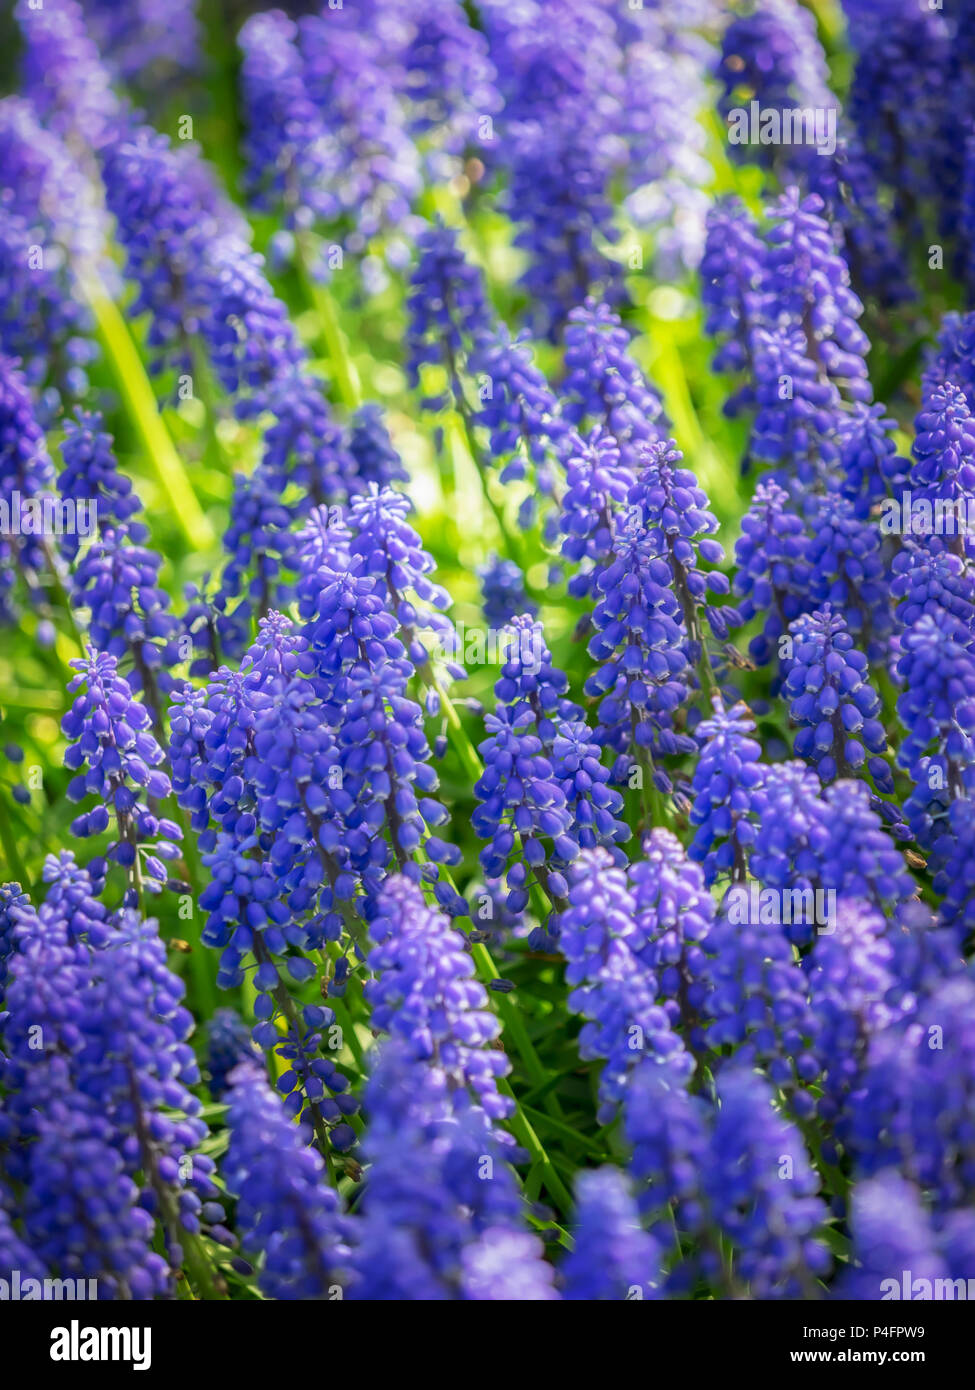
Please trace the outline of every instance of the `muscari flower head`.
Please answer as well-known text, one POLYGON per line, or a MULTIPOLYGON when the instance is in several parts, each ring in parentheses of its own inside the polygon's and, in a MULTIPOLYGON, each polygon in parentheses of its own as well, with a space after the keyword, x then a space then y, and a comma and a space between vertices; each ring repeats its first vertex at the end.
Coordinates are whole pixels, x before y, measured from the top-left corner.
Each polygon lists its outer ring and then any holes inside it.
POLYGON ((237 1012, 229 1008, 217 1008, 207 1026, 206 1073, 209 1079, 210 1094, 216 1101, 224 1098, 231 1084, 230 1078, 235 1069, 242 1063, 254 1060, 257 1055, 250 1030, 237 1012))
POLYGON ((97 1276, 117 1296, 152 1297, 170 1288, 169 1269, 180 1263, 182 1241, 195 1238, 205 1223, 223 1221, 210 1159, 196 1152, 206 1132, 192 1088, 200 1079, 188 1037, 193 1021, 182 1003, 183 986, 170 971, 156 925, 124 909, 98 947, 74 935, 80 926, 76 900, 56 880, 47 903, 20 916, 4 1032, 7 1053, 8 1112, 22 1141, 15 1176, 25 1187, 25 1230, 42 1259, 65 1276, 97 1276), (168 1261, 151 1252, 155 1212, 162 1218, 168 1261))
POLYGON ((774 482, 760 484, 741 523, 742 534, 735 546, 736 571, 734 589, 742 600, 738 610, 745 624, 762 614, 764 618, 763 631, 749 642, 749 653, 758 665, 768 664, 776 654, 790 622, 809 608, 808 591, 809 568, 806 554, 808 543, 801 518, 791 509, 787 493, 774 482))
POLYGON ((642 856, 629 866, 637 929, 647 942, 639 951, 641 961, 656 975, 659 995, 676 1031, 686 1038, 700 1039, 700 1012, 705 998, 702 984, 708 940, 715 918, 715 907, 700 867, 687 856, 679 840, 668 830, 655 828, 643 840, 642 856))
POLYGON ((757 1066, 787 1094, 793 1113, 809 1115, 814 1103, 802 1087, 818 1077, 818 1064, 809 1047, 813 1028, 808 1001, 808 988, 786 930, 777 920, 764 921, 751 910, 747 886, 735 884, 726 896, 723 907, 704 944, 706 960, 701 963, 698 991, 705 993, 701 1013, 707 1021, 706 1043, 718 1056, 730 1045, 737 1064, 757 1066))
POLYGON ((742 92, 756 97, 765 109, 832 105, 836 102, 829 91, 825 58, 817 37, 814 18, 805 11, 780 0, 762 0, 750 13, 734 17, 724 32, 716 75, 725 87, 718 104, 723 115, 742 103, 742 92))
POLYGON ((584 304, 569 313, 565 336, 565 378, 560 388, 563 416, 579 428, 589 430, 599 425, 617 440, 622 464, 633 469, 643 454, 643 446, 659 441, 664 424, 662 403, 631 354, 630 335, 610 306, 589 297, 584 304))
POLYGON ((653 443, 640 452, 636 482, 629 496, 629 507, 636 509, 644 526, 648 528, 660 553, 666 557, 690 641, 688 655, 695 662, 701 654, 702 635, 701 615, 705 618, 714 636, 724 641, 731 627, 738 625, 739 617, 733 608, 719 608, 707 596, 725 596, 731 587, 726 576, 717 570, 703 571, 701 562, 716 566, 725 559, 721 544, 709 538, 720 528, 717 519, 709 509, 708 498, 691 470, 681 466, 684 457, 671 440, 653 443))
POLYGON ((629 515, 617 534, 612 561, 600 573, 596 585, 599 596, 592 619, 595 632, 586 649, 598 664, 583 686, 587 695, 600 697, 596 738, 599 745, 612 748, 626 767, 641 758, 649 759, 655 788, 666 793, 672 788, 664 769, 653 762, 658 757, 693 751, 693 740, 673 728, 673 716, 687 696, 687 654, 679 604, 671 584, 672 572, 667 558, 660 551, 660 538, 641 523, 639 516, 629 515))
POLYGON ((888 1170, 858 1182, 853 1190, 851 1220, 854 1262, 837 1290, 848 1299, 871 1301, 887 1296, 892 1279, 901 1297, 904 1270, 913 1278, 932 1280, 945 1277, 949 1271, 938 1250, 938 1241, 918 1187, 892 1165, 888 1170))
MULTIPOLYGON (((503 484, 530 479, 540 493, 548 497, 554 492, 560 473, 559 460, 570 444, 571 429, 550 386, 534 361, 524 333, 513 339, 505 325, 479 331, 468 359, 468 370, 477 385, 478 407, 473 414, 473 424, 489 432, 489 460, 500 465, 499 481, 503 484)), ((535 522, 536 497, 528 495, 518 512, 519 524, 527 528, 535 522)))
POLYGON ((569 998, 570 1007, 586 1019, 579 1037, 580 1055, 587 1060, 598 1058, 606 1061, 600 1084, 600 1114, 603 1124, 613 1117, 626 1097, 634 1072, 646 1067, 661 1067, 672 1077, 688 1076, 695 1065, 671 1025, 667 1010, 658 1004, 659 984, 648 958, 648 931, 636 915, 636 903, 624 871, 616 867, 605 849, 584 850, 570 872, 569 905, 561 915, 559 945, 567 960, 566 981, 573 988, 569 998))
POLYGON ((634 1297, 652 1298, 657 1295, 660 1278, 661 1249, 654 1239, 641 1229, 638 1211, 625 1178, 616 1168, 606 1168, 581 1173, 577 1183, 576 1231, 574 1247, 561 1266, 564 1299, 576 1301, 621 1300, 634 1297))
POLYGON ((318 219, 333 221, 341 208, 333 184, 341 156, 325 118, 309 94, 304 61, 298 45, 298 26, 280 10, 252 15, 242 26, 237 40, 243 56, 241 67, 241 96, 248 127, 244 149, 247 168, 247 189, 256 206, 265 210, 283 207, 288 226, 301 230, 318 219))
POLYGON ((616 513, 626 501, 635 481, 633 470, 622 460, 619 447, 614 437, 597 427, 586 439, 576 437, 566 461, 566 488, 562 496, 559 528, 563 536, 561 553, 577 567, 569 583, 569 593, 576 598, 593 593, 595 584, 613 553, 616 513))
POLYGON ((237 1199, 237 1224, 244 1249, 262 1253, 259 1284, 266 1296, 277 1299, 325 1300, 340 1296, 348 1275, 349 1256, 347 1219, 340 1214, 337 1192, 328 1185, 321 1155, 310 1144, 310 1135, 304 1126, 295 1126, 268 1085, 259 1067, 243 1061, 231 1075, 228 1121, 230 1142, 223 1170, 228 1189, 237 1199))
POLYGON ((959 508, 953 531, 944 530, 950 539, 945 540, 937 523, 928 543, 931 549, 945 547, 962 556, 967 552, 968 517, 969 499, 975 489, 975 422, 963 392, 950 382, 945 382, 926 397, 917 419, 913 466, 908 481, 920 498, 932 505, 936 524, 938 507, 947 508, 950 519, 952 508, 959 508))
POLYGON ((702 745, 693 773, 692 790, 694 798, 689 820, 698 828, 687 852, 691 858, 702 863, 708 885, 723 873, 742 883, 747 876, 748 857, 754 837, 756 819, 761 810, 761 795, 765 774, 760 743, 754 737, 755 723, 745 703, 738 703, 727 711, 717 695, 713 700, 713 716, 697 725, 696 734, 702 745))
POLYGON ((366 1089, 365 1103, 369 1119, 369 1185, 359 1232, 350 1297, 357 1299, 483 1300, 510 1297, 547 1300, 555 1297, 551 1267, 543 1261, 540 1243, 522 1228, 518 1189, 495 1136, 484 1125, 483 1116, 471 1110, 455 1112, 445 1076, 401 1042, 392 1041, 382 1048, 366 1089))
POLYGON ((127 84, 131 84, 158 101, 174 78, 182 74, 198 72, 203 65, 202 36, 201 27, 191 0, 174 0, 162 13, 154 0, 134 0, 133 4, 120 9, 109 0, 85 0, 85 18, 88 31, 107 65, 127 84))
POLYGON ((819 935, 803 964, 807 976, 813 1031, 810 1049, 818 1064, 822 1093, 817 1102, 817 1115, 839 1140, 844 1141, 851 1121, 850 1106, 854 1108, 871 1039, 898 1020, 898 1007, 887 1000, 894 986, 895 955, 884 916, 876 909, 847 899, 839 904, 834 931, 819 935))
POLYGON ((752 216, 737 199, 725 198, 714 203, 708 213, 706 243, 700 266, 701 298, 707 314, 705 325, 707 333, 721 341, 712 363, 715 371, 745 376, 745 380, 724 407, 726 415, 734 416, 753 402, 752 332, 764 322, 763 282, 766 271, 766 248, 752 216))
POLYGON ((929 1194, 934 1209, 942 1213, 970 1204, 975 1183, 975 1153, 969 1120, 975 1061, 975 1039, 972 1027, 973 981, 961 974, 938 984, 914 1016, 899 1027, 883 1031, 872 1038, 861 1087, 852 1110, 849 1144, 861 1173, 869 1177, 894 1164, 929 1194))
POLYGON ((882 537, 874 521, 856 516, 853 503, 831 490, 805 498, 805 519, 809 534, 805 554, 809 567, 808 583, 811 597, 818 606, 828 604, 841 615, 858 644, 872 661, 882 661, 887 654, 887 643, 892 629, 888 568, 882 545, 882 537))
POLYGON ((365 485, 374 484, 381 490, 397 482, 406 482, 410 479, 401 458, 391 441, 381 408, 375 403, 367 402, 356 411, 349 423, 346 442, 348 450, 356 464, 356 477, 365 485))
POLYGON ((35 106, 43 123, 72 146, 76 155, 84 151, 101 149, 111 138, 124 116, 123 105, 112 90, 109 74, 100 59, 98 48, 87 32, 83 10, 76 0, 62 0, 39 8, 28 0, 18 0, 16 11, 25 47, 22 65, 22 89, 35 106))
POLYGON ((373 944, 368 963, 375 976, 365 987, 375 1027, 392 1034, 410 1054, 440 1072, 449 1082, 452 1107, 458 1112, 471 1106, 481 1109, 489 1121, 505 1118, 511 1105, 498 1091, 498 1081, 508 1069, 504 1054, 490 1049, 501 1025, 487 1007, 487 991, 474 977, 474 965, 463 937, 444 914, 427 904, 421 890, 405 876, 393 875, 387 878, 377 899, 369 931, 373 944))
POLYGON ((819 1181, 798 1131, 775 1110, 770 1086, 756 1073, 738 1066, 723 1070, 717 1080, 718 1106, 704 1178, 704 1187, 711 1213, 736 1250, 736 1275, 757 1298, 810 1296, 817 1277, 827 1274, 830 1262, 826 1247, 815 1238, 828 1213, 818 1194, 819 1181))
POLYGON ((481 587, 483 613, 490 627, 503 627, 518 615, 524 614, 533 617, 536 611, 535 606, 527 599, 524 573, 515 561, 492 553, 477 572, 481 587))
MULTIPOLYGON (((148 531, 142 524, 131 520, 142 508, 142 502, 133 488, 131 479, 120 471, 113 449, 113 438, 103 430, 103 418, 100 413, 79 409, 64 422, 65 434, 61 447, 63 466, 57 478, 58 490, 62 498, 90 504, 92 521, 102 528, 128 522, 128 534, 140 545, 147 539, 148 531)), ((75 532, 65 532, 60 545, 69 560, 75 559, 78 549, 78 538, 75 532)))
POLYGON ((71 833, 81 838, 103 833, 114 817, 116 837, 107 848, 107 857, 128 870, 130 886, 126 898, 134 904, 138 883, 156 893, 168 882, 165 861, 177 857, 182 832, 174 822, 158 815, 151 803, 167 798, 171 790, 169 778, 161 767, 165 755, 149 728, 150 718, 145 706, 134 700, 129 683, 118 674, 115 656, 89 648, 88 656, 70 663, 77 672, 67 689, 76 696, 62 722, 62 731, 72 741, 65 754, 65 766, 74 774, 65 793, 72 802, 95 796, 98 804, 72 821, 71 833))
MULTIPOLYGON (((812 888, 869 901, 881 909, 891 910, 915 897, 915 888, 901 852, 888 835, 869 790, 862 781, 842 779, 823 789, 818 775, 795 761, 770 769, 763 800, 763 812, 751 858, 751 871, 768 888, 812 888)), ((808 939, 811 924, 794 924, 789 933, 798 941, 808 939)))
POLYGON ((961 767, 972 762, 975 725, 975 663, 969 630, 950 612, 940 607, 935 613, 923 613, 901 637, 901 655, 896 671, 903 690, 897 701, 897 714, 907 734, 898 750, 898 764, 910 769, 918 759, 932 751, 945 757, 951 766, 950 780, 957 795, 961 767))
POLYGON ((63 399, 80 398, 87 393, 86 365, 98 354, 91 337, 92 321, 78 284, 77 271, 100 256, 105 222, 84 172, 59 139, 40 125, 33 107, 21 98, 9 97, 0 102, 0 314, 0 352, 20 360, 28 382, 40 392, 38 407, 46 425, 55 417, 63 399))
POLYGON ((782 694, 790 701, 790 718, 800 726, 795 739, 795 753, 813 763, 823 784, 837 777, 852 776, 864 764, 880 791, 893 794, 893 777, 882 754, 886 751, 886 736, 880 719, 881 700, 868 678, 867 657, 856 649, 843 617, 828 605, 812 614, 799 616, 789 627, 793 637, 793 655, 787 666, 782 694))
POLYGON ((894 557, 891 566, 890 595, 897 603, 896 618, 902 628, 909 629, 925 614, 935 617, 944 610, 975 638, 975 590, 962 559, 949 551, 932 552, 926 547, 911 541, 906 541, 894 557))
POLYGON ((309 98, 333 138, 340 159, 331 179, 344 226, 344 245, 353 255, 365 250, 371 238, 384 231, 410 227, 410 208, 422 185, 419 154, 407 128, 407 116, 399 94, 395 62, 390 66, 390 40, 373 24, 362 24, 360 14, 330 8, 299 19, 299 43, 304 60, 304 79, 309 98))
MULTIPOLYGON (((459 244, 457 231, 438 221, 421 232, 417 238, 417 263, 411 278, 407 304, 409 321, 406 343, 408 372, 412 386, 419 384, 421 366, 434 363, 446 370, 450 389, 457 395, 460 391, 458 364, 469 349, 472 339, 490 328, 490 318, 482 272, 467 260, 459 244)), ((428 403, 432 406, 443 403, 432 398, 428 403)))
POLYGON ((0 616, 13 618, 13 590, 22 575, 33 592, 37 590, 37 577, 45 572, 47 565, 43 542, 35 532, 30 506, 49 489, 53 473, 42 430, 35 414, 30 393, 23 377, 12 360, 0 357, 0 498, 3 526, 0 535, 0 616))

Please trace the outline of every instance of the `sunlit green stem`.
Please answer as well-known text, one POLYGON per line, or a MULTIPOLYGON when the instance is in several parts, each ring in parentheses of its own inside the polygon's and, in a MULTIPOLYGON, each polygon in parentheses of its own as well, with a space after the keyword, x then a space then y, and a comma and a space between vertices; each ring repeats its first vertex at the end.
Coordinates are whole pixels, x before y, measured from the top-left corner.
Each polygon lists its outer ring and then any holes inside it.
POLYGON ((335 302, 328 288, 313 276, 311 269, 311 247, 306 233, 298 233, 295 238, 297 271, 306 297, 316 311, 321 337, 321 345, 329 362, 333 381, 343 405, 350 410, 356 410, 363 401, 357 373, 348 353, 345 338, 339 323, 335 302))
POLYGON ((25 891, 28 886, 25 867, 17 846, 12 826, 9 820, 4 798, 0 795, 0 840, 10 872, 25 891))
POLYGON ((190 545, 196 549, 206 550, 215 542, 215 533, 201 508, 188 475, 161 416, 143 363, 124 318, 94 270, 88 269, 82 279, 83 290, 96 322, 98 333, 118 386, 160 484, 168 499, 175 517, 190 545))

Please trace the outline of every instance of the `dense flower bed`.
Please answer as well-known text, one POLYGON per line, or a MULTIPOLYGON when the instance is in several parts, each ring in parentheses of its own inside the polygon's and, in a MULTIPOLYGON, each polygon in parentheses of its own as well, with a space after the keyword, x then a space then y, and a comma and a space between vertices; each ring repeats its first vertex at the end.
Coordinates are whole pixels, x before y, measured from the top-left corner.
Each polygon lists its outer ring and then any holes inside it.
POLYGON ((101 1299, 881 1299, 890 1283, 975 1279, 975 317, 974 11, 901 0, 684 0, 341 0, 266 12, 187 0, 16 0, 8 95, 0 101, 0 1280, 94 1279, 101 1299))

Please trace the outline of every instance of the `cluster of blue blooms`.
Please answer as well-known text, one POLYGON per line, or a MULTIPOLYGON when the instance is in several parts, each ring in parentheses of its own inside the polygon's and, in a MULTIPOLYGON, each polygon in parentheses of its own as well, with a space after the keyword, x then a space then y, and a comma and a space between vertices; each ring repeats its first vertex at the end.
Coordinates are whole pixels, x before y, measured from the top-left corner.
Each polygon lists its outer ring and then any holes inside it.
POLYGON ((620 4, 613 0, 353 0, 246 14, 237 34, 242 208, 186 128, 164 134, 170 85, 223 65, 192 3, 18 0, 21 94, 0 99, 0 625, 33 649, 24 689, 4 672, 0 698, 30 711, 4 746, 0 812, 0 1276, 96 1279, 102 1298, 352 1300, 875 1299, 887 1277, 970 1278, 975 1257, 975 863, 975 309, 923 324, 915 245, 936 239, 945 273, 975 303, 975 135, 959 140, 939 91, 947 73, 975 122, 975 21, 913 0, 845 0, 852 83, 841 108, 812 11, 797 0, 620 4), (646 325, 689 322, 696 294, 739 461, 695 442, 696 385, 646 325), (744 195, 710 195, 712 126, 755 104, 766 114, 819 113, 823 140, 732 144, 719 181, 744 195), (169 539, 198 480, 214 553, 181 554, 169 539), (468 680, 470 613, 500 645, 492 680, 468 680), (434 468, 444 480, 443 537, 424 510, 434 468), (23 781, 56 733, 62 766, 23 781), (491 537, 468 537, 467 499, 477 494, 491 537), (34 711, 37 668, 56 691, 34 711), (919 393, 908 379, 928 335, 919 393))

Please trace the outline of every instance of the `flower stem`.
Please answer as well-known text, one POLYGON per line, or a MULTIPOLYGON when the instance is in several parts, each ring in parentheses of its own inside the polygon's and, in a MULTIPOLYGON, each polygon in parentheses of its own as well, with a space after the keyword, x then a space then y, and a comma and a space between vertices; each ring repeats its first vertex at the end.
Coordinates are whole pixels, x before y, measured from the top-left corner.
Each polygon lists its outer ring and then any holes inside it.
POLYGON ((143 363, 124 318, 95 271, 89 269, 82 280, 83 289, 96 321, 97 329, 120 391, 156 474, 186 539, 194 549, 205 550, 215 542, 215 534, 199 503, 187 473, 162 418, 143 363))
POLYGON ((310 250, 307 234, 298 233, 295 240, 297 271, 307 299, 316 311, 320 332, 321 345, 329 361, 334 383, 342 403, 348 410, 353 411, 363 402, 356 369, 349 356, 344 335, 340 326, 334 299, 327 287, 315 279, 310 270, 310 250))

